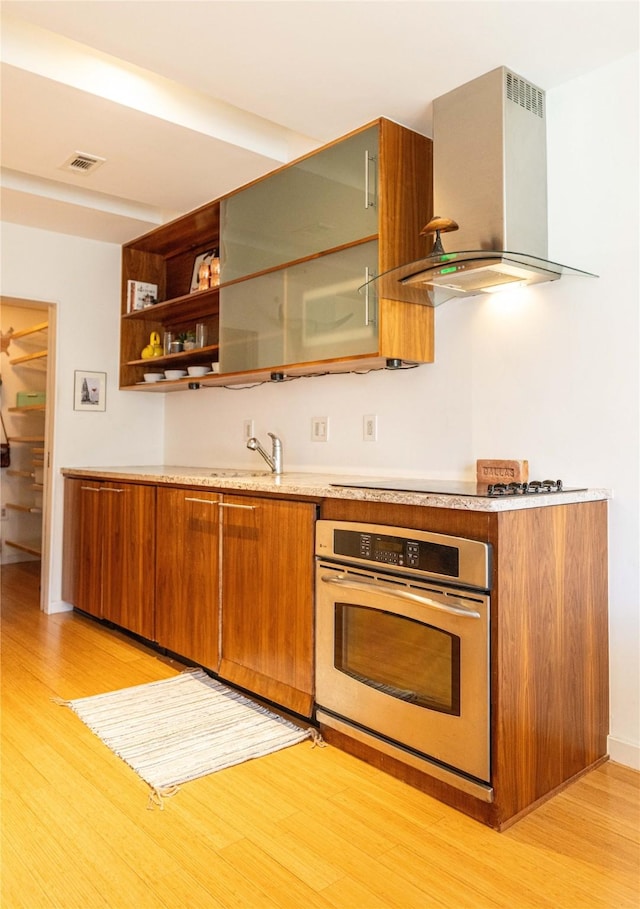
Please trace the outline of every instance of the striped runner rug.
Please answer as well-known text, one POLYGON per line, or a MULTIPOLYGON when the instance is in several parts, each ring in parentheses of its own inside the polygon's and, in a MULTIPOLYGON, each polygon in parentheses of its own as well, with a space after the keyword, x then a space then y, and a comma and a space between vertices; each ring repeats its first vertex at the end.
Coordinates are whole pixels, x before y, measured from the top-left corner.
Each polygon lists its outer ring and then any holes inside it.
POLYGON ((163 804, 163 797, 173 795, 181 784, 254 758, 260 757, 310 738, 316 742, 319 737, 315 729, 304 729, 259 705, 197 669, 163 680, 99 695, 58 702, 71 708, 86 725, 116 754, 124 760, 151 788, 149 807, 163 804))

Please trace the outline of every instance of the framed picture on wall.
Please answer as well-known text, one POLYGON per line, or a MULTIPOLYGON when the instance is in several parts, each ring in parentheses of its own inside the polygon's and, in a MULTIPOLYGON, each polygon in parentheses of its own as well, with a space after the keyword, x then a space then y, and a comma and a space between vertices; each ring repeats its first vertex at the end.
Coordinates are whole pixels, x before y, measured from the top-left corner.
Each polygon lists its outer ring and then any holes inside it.
POLYGON ((90 372, 77 369, 74 374, 74 410, 99 412, 106 410, 106 372, 90 372))

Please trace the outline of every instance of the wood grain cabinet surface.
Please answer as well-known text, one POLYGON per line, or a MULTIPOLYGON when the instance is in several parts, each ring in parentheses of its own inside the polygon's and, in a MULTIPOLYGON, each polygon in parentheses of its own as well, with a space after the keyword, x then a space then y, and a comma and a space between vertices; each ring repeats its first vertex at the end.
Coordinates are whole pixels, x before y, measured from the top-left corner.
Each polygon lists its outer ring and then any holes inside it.
POLYGON ((311 716, 314 700, 314 659, 313 644, 314 614, 313 571, 316 506, 311 503, 225 495, 223 512, 222 581, 222 644, 221 677, 304 716, 311 716))
POLYGON ((155 620, 156 640, 159 645, 215 672, 219 664, 219 618, 220 614, 219 559, 220 540, 219 507, 222 498, 219 494, 199 489, 189 490, 159 487, 157 491, 156 520, 156 607, 155 620))
POLYGON ((154 639, 155 489, 141 484, 69 479, 65 481, 65 512, 63 598, 85 612, 114 623, 150 640, 154 639))

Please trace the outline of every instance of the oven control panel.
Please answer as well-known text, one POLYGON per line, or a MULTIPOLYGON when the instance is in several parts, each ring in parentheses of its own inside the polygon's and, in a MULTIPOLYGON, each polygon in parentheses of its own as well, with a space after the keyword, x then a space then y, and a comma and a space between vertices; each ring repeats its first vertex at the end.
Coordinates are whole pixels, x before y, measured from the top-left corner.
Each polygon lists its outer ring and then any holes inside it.
POLYGON ((429 532, 388 526, 322 520, 317 522, 316 541, 316 554, 320 556, 349 564, 376 564, 389 570, 454 581, 478 588, 490 589, 490 564, 491 546, 486 543, 429 532))
POLYGON ((359 558, 401 567, 406 566, 416 569, 420 569, 420 546, 419 542, 396 536, 362 533, 355 533, 351 531, 338 531, 336 542, 336 555, 347 555, 352 554, 353 542, 359 547, 359 558))
POLYGON ((401 568, 405 567, 446 576, 457 579, 459 574, 459 551, 456 547, 433 542, 422 541, 394 534, 365 532, 347 529, 336 529, 334 535, 334 556, 354 557, 368 561, 401 568))

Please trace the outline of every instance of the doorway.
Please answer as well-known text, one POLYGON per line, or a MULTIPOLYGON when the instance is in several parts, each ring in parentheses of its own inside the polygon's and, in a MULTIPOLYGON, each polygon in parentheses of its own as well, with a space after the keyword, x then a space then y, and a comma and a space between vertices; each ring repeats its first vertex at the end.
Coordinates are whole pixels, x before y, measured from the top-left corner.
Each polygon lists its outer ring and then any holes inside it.
POLYGON ((0 357, 0 401, 4 440, 6 435, 9 448, 7 465, 2 468, 0 562, 3 566, 15 563, 39 563, 40 589, 40 608, 46 611, 49 597, 50 553, 51 475, 54 406, 55 305, 47 302, 2 296, 0 300, 0 330, 2 342, 0 357))

